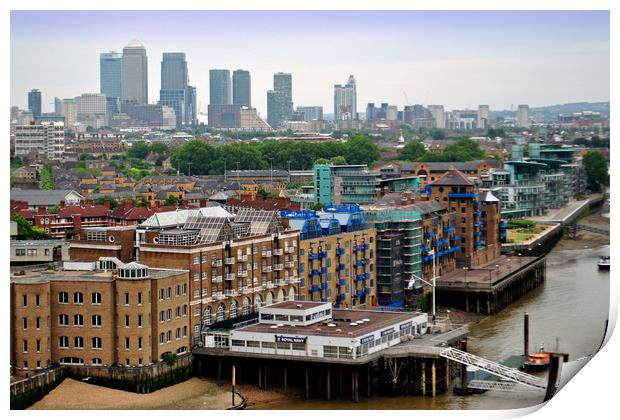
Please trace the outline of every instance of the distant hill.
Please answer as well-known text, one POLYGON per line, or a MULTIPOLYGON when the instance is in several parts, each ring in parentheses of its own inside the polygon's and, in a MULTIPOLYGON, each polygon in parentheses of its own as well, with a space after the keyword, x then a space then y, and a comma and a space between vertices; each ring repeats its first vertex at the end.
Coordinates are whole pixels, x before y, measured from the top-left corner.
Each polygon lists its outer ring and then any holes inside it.
MULTIPOLYGON (((587 111, 600 112, 602 116, 609 118, 610 112, 610 102, 578 102, 576 103, 562 104, 539 107, 534 107, 530 108, 530 116, 534 116, 541 115, 544 121, 556 121, 558 114, 569 115, 575 112, 587 111)), ((513 111, 508 110, 498 111, 491 111, 491 118, 504 117, 514 117, 516 114, 516 109, 513 111)))

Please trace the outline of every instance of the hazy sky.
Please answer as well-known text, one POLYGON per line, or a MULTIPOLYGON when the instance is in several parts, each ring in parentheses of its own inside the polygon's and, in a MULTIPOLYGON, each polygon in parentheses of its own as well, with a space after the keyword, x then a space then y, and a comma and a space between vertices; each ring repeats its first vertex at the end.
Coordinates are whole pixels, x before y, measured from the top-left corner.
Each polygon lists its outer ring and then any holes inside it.
POLYGON ((293 74, 293 98, 295 105, 323 105, 325 113, 333 113, 333 85, 345 82, 350 73, 357 79, 358 111, 364 112, 367 102, 388 102, 403 107, 406 93, 409 103, 442 104, 449 109, 489 104, 492 109, 504 109, 524 103, 533 106, 582 101, 609 101, 609 13, 605 11, 362 11, 258 11, 254 12, 218 11, 78 11, 13 11, 11 15, 11 105, 27 108, 27 91, 35 87, 42 91, 44 112, 53 111, 53 97, 73 97, 85 92, 99 92, 99 52, 120 51, 133 38, 138 38, 147 49, 149 80, 149 103, 159 99, 161 52, 186 52, 191 84, 197 86, 198 100, 205 113, 209 98, 208 70, 212 68, 248 69, 252 78, 252 104, 266 118, 266 91, 272 87, 272 74, 279 71, 293 74))

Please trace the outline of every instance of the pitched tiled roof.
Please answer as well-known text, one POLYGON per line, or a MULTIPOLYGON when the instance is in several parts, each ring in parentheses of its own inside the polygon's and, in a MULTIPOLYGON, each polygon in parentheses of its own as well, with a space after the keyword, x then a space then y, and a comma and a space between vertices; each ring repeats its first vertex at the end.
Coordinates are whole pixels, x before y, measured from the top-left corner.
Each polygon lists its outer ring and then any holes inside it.
POLYGON ((109 215, 111 211, 106 207, 102 205, 96 205, 92 206, 68 206, 60 209, 58 213, 59 217, 71 217, 77 215, 83 217, 100 217, 104 216, 109 215))
POLYGON ((473 182, 467 178, 467 176, 457 169, 452 168, 445 174, 439 179, 431 183, 432 185, 451 186, 474 186, 473 182))

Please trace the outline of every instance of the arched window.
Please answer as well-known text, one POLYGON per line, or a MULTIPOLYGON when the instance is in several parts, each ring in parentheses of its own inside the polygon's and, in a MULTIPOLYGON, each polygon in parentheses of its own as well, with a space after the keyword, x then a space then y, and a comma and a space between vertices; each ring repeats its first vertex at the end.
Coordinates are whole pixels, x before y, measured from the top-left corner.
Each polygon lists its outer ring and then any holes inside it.
POLYGON ((296 291, 294 286, 291 286, 289 290, 289 301, 294 301, 296 298, 296 291))
POLYGON ((273 303, 273 301, 274 297, 272 292, 268 292, 266 298, 266 304, 269 305, 273 303))
POLYGON ((219 304, 216 311, 216 320, 219 322, 224 320, 224 315, 225 309, 224 304, 219 304))
POLYGON ((278 304, 279 302, 283 302, 285 298, 284 297, 284 290, 282 289, 281 288, 278 292, 278 296, 277 300, 278 304))
POLYGON ((237 302, 234 300, 233 300, 230 305, 229 312, 229 318, 236 318, 237 316, 237 302))
POLYGON ((242 307, 242 314, 244 315, 248 315, 250 310, 250 302, 248 297, 244 297, 242 307))
POLYGON ((255 298, 255 309, 258 310, 258 308, 262 306, 262 298, 258 293, 255 298))
POLYGON ((212 324, 211 309, 210 307, 207 307, 204 312, 203 321, 203 323, 207 325, 211 325, 212 324))

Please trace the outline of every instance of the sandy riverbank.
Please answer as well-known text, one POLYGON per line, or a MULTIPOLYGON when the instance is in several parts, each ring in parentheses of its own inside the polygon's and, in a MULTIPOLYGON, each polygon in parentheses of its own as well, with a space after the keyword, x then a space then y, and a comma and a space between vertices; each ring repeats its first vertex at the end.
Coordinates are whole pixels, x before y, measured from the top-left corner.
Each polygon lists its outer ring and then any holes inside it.
MULTIPOLYGON (((555 245, 554 249, 559 250, 574 250, 588 248, 594 248, 610 244, 610 237, 605 235, 598 234, 586 231, 578 230, 575 239, 570 239, 566 236, 555 245)), ((597 211, 578 221, 578 224, 609 230, 610 228, 610 218, 602 215, 609 214, 609 202, 605 202, 597 211)))
POLYGON ((163 409, 179 410, 186 409, 225 409, 231 405, 231 395, 229 387, 220 387, 214 381, 198 378, 193 378, 184 382, 147 394, 138 394, 94 385, 70 379, 66 379, 46 396, 29 408, 39 410, 86 409, 104 410, 163 409))

